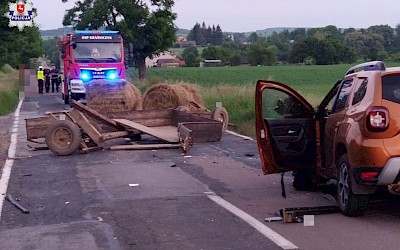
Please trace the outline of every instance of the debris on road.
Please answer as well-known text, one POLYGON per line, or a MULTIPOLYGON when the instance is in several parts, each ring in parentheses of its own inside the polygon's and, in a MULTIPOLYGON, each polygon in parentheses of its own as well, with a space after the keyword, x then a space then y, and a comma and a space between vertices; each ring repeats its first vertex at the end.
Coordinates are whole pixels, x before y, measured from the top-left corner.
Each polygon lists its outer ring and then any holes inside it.
POLYGON ((270 217, 266 217, 265 220, 267 222, 282 221, 285 223, 303 223, 304 221, 305 226, 314 226, 314 220, 313 216, 318 215, 336 213, 340 213, 340 208, 337 206, 318 206, 314 207, 305 207, 289 208, 285 208, 280 210, 280 216, 275 215, 270 217))
POLYGON ((139 184, 129 184, 129 187, 135 187, 139 186, 139 184))
POLYGON ((12 204, 24 213, 29 213, 30 211, 26 209, 22 206, 9 194, 7 194, 5 198, 12 204))

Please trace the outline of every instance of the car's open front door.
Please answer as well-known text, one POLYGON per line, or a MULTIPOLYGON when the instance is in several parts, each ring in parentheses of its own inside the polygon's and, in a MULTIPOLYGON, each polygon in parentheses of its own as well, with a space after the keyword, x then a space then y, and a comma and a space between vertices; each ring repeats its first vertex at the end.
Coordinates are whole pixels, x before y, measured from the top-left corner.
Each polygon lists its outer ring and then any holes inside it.
POLYGON ((256 136, 264 174, 269 174, 295 170, 303 168, 314 167, 316 164, 316 133, 313 107, 300 95, 295 91, 289 87, 283 84, 271 81, 258 81, 256 87, 256 136))

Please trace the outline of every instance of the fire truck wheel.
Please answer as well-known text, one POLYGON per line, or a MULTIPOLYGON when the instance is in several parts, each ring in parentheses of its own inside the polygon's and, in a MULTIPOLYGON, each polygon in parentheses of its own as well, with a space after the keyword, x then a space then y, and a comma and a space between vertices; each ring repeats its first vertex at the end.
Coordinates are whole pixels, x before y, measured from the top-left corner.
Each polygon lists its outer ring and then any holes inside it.
POLYGON ((64 99, 64 104, 67 104, 65 105, 69 104, 69 96, 67 93, 65 96, 64 94, 64 98, 63 101, 64 99))
POLYGON ((211 119, 222 122, 223 123, 222 132, 225 132, 228 127, 229 119, 228 113, 226 109, 223 107, 217 107, 213 109, 211 113, 211 119))
POLYGON ((81 135, 79 127, 74 123, 70 121, 66 120, 57 120, 49 125, 46 131, 45 141, 50 150, 54 153, 58 155, 63 156, 69 155, 75 152, 79 148, 81 140, 81 135))

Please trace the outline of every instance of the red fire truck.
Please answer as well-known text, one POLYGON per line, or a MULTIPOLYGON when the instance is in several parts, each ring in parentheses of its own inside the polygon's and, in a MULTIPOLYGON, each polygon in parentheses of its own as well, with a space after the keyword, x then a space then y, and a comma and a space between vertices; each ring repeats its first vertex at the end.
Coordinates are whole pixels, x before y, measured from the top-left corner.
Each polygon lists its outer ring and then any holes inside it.
POLYGON ((127 63, 124 54, 124 48, 122 36, 116 31, 77 31, 73 34, 69 34, 62 38, 59 45, 61 58, 60 69, 63 73, 62 96, 65 104, 69 104, 70 99, 78 100, 85 99, 85 85, 92 80, 99 79, 106 79, 110 81, 126 78, 125 64, 127 63))

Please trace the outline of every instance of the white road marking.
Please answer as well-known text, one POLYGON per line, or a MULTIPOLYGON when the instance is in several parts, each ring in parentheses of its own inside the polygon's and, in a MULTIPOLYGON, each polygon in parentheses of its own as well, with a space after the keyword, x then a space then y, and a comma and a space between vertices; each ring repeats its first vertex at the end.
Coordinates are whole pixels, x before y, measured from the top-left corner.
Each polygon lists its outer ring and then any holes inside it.
POLYGON ((2 210, 7 190, 12 168, 14 162, 13 158, 14 159, 16 154, 17 144, 18 127, 21 105, 22 107, 23 100, 20 100, 20 101, 16 110, 14 114, 14 122, 11 136, 11 140, 8 152, 8 158, 5 163, 0 180, 0 218, 1 220, 2 210))
POLYGON ((210 199, 227 210, 241 219, 247 223, 266 237, 283 249, 298 249, 298 247, 276 232, 242 210, 220 197, 213 193, 209 192, 205 192, 208 198, 210 199))
POLYGON ((235 132, 228 130, 225 131, 225 132, 230 134, 233 135, 237 136, 238 137, 242 138, 246 140, 255 141, 253 138, 247 136, 241 135, 235 132))

